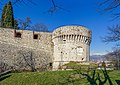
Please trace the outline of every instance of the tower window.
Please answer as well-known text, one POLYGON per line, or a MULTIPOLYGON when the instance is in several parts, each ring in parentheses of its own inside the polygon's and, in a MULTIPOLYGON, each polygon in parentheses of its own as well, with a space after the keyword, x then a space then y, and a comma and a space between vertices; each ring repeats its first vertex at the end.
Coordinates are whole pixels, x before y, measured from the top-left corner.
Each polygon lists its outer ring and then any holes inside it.
POLYGON ((34 34, 33 38, 36 39, 38 39, 38 34, 34 34))
POLYGON ((52 66, 52 63, 49 63, 49 66, 52 66))
POLYGON ((63 41, 66 41, 64 38, 63 41))
POLYGON ((77 55, 83 55, 83 48, 81 47, 77 47, 77 55))
POLYGON ((83 60, 85 58, 80 59, 83 60))
POLYGON ((15 37, 20 38, 21 38, 21 33, 20 32, 16 32, 15 35, 15 37))
POLYGON ((66 42, 66 40, 64 38, 63 41, 64 45, 66 42))

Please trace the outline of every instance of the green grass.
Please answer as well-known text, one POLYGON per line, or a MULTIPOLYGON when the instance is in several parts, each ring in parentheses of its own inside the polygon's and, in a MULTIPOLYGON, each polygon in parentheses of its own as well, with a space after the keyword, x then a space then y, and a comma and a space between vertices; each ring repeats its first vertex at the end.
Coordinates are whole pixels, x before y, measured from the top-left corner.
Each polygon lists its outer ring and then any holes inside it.
POLYGON ((99 66, 96 64, 84 65, 81 64, 73 61, 70 61, 70 62, 62 66, 67 66, 67 68, 72 68, 70 69, 75 68, 87 68, 85 69, 90 68, 95 68, 99 66))
MULTIPOLYGON (((9 76, 9 75, 11 76, 5 79, 0 81, 0 85, 86 85, 90 85, 90 84, 85 76, 85 78, 80 78, 80 79, 74 76, 71 76, 75 73, 77 72, 75 71, 51 71, 47 72, 30 72, 16 73, 12 73, 5 76, 9 76), (74 84, 73 83, 74 81, 74 84)), ((116 80, 120 80, 120 71, 108 71, 109 76, 113 84, 113 85, 117 85, 118 84, 114 81, 116 80)), ((98 73, 100 73, 100 76, 101 78, 103 82, 104 78, 102 71, 96 71, 96 75, 98 73)), ((108 81, 103 85, 109 85, 108 81)), ((90 73, 90 77, 92 77, 92 70, 90 73)))

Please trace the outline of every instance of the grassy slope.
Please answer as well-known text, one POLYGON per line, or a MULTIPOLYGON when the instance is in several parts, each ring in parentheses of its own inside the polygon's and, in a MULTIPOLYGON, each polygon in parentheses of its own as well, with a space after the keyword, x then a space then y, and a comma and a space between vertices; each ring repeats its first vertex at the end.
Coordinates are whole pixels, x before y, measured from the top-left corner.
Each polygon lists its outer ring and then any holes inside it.
MULTIPOLYGON (((50 71, 52 72, 33 72, 17 73, 8 74, 11 75, 11 76, 1 81, 0 80, 0 85, 73 85, 71 82, 73 81, 69 81, 69 83, 65 84, 64 83, 68 81, 68 76, 74 73, 73 71, 52 71, 54 72, 50 71)), ((116 85, 117 85, 115 81, 116 80, 120 80, 120 71, 112 71, 107 73, 109 74, 111 81, 112 79, 113 84, 116 85)), ((82 79, 78 79, 81 81, 77 81, 73 84, 76 85, 89 85, 89 83, 86 78, 82 79)), ((103 75, 101 73, 101 78, 104 79, 103 75)), ((108 82, 104 85, 109 85, 108 82)))

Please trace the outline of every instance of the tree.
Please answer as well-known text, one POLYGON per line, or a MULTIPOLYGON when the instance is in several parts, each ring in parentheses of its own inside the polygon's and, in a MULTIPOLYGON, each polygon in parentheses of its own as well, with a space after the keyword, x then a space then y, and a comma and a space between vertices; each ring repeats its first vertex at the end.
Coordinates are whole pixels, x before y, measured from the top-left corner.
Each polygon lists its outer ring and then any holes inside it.
MULTIPOLYGON (((47 12, 49 12, 51 14, 55 13, 59 10, 69 11, 65 9, 57 4, 56 5, 56 1, 54 0, 49 0, 47 1, 52 3, 52 4, 48 10, 47 12)), ((33 0, 12 0, 10 1, 14 4, 12 5, 24 4, 28 6, 30 5, 28 4, 37 5, 38 2, 33 0)), ((4 1, 2 2, 0 2, 0 5, 4 4, 6 2, 4 1)), ((41 3, 41 2, 40 1, 40 3, 41 3)))
POLYGON ((18 51, 19 58, 18 56, 16 60, 15 58, 14 66, 16 66, 14 68, 19 71, 32 71, 32 72, 36 71, 35 66, 35 57, 33 55, 33 51, 27 51, 23 50, 25 51, 22 50, 18 51))
POLYGON ((10 70, 11 69, 11 65, 7 62, 4 60, 7 55, 7 51, 3 50, 5 49, 0 49, 0 72, 5 72, 3 71, 10 70))
MULTIPOLYGON (((112 27, 108 27, 108 31, 109 31, 108 35, 103 38, 103 41, 106 42, 118 42, 117 46, 117 50, 116 48, 113 52, 109 52, 109 53, 105 55, 106 59, 114 62, 117 62, 117 68, 119 69, 120 62, 119 64, 120 57, 119 54, 120 56, 120 50, 119 45, 120 47, 120 41, 119 43, 120 39, 120 25, 119 24, 112 27)), ((120 15, 120 10, 119 12, 120 4, 120 0, 106 0, 99 5, 102 6, 103 6, 103 10, 104 12, 108 12, 112 11, 114 16, 114 19, 119 19, 120 15)))
MULTIPOLYGON (((118 59, 119 54, 120 56, 120 50, 118 49, 119 50, 115 50, 106 54, 105 56, 107 59, 108 60, 113 61, 117 61, 118 59)), ((120 57, 119 56, 119 58, 120 58, 120 57)))
MULTIPOLYGON (((119 19, 120 15, 120 10, 119 12, 120 4, 120 0, 107 0, 103 1, 100 5, 102 8, 103 6, 103 11, 106 12, 110 12, 113 13, 114 17, 114 19, 119 19), (112 11, 113 12, 111 12, 111 11, 112 11)), ((117 42, 118 40, 118 44, 117 44, 119 47, 120 35, 120 26, 118 23, 117 25, 110 27, 108 27, 108 32, 109 30, 108 36, 107 34, 104 38, 103 36, 103 42, 117 42)))
POLYGON ((120 17, 120 13, 119 9, 120 5, 120 0, 104 0, 101 4, 100 2, 100 7, 102 7, 102 10, 105 12, 113 11, 114 13, 112 14, 116 17, 114 18, 119 18, 120 17), (117 10, 117 11, 116 12, 116 10, 117 10))
POLYGON ((18 50, 16 54, 18 56, 14 58, 13 66, 15 70, 20 71, 45 71, 50 70, 49 67, 49 63, 52 61, 49 61, 48 56, 47 58, 48 54, 46 52, 38 50, 32 49, 21 49, 23 50, 18 50))
POLYGON ((3 25, 5 25, 4 21, 5 21, 6 14, 7 4, 5 4, 3 10, 2 11, 1 22, 1 26, 4 27, 6 27, 3 25))
POLYGON ((9 1, 8 4, 5 4, 2 12, 2 18, 1 16, 2 20, 1 18, 2 26, 3 27, 14 28, 14 22, 13 9, 11 1, 9 1))
POLYGON ((9 1, 7 7, 6 12, 5 16, 6 14, 5 21, 4 20, 5 23, 5 27, 14 28, 14 22, 13 9, 11 1, 9 1))
POLYGON ((59 9, 60 10, 69 11, 65 9, 60 6, 58 6, 55 2, 55 0, 51 0, 52 4, 52 5, 48 11, 50 14, 56 13, 59 9))
POLYGON ((38 23, 34 24, 35 25, 29 28, 32 30, 42 32, 48 32, 48 29, 46 25, 41 23, 38 23))
POLYGON ((120 25, 116 25, 112 27, 108 27, 109 32, 108 35, 103 38, 103 41, 106 42, 113 42, 120 41, 120 25))
POLYGON ((14 29, 18 29, 19 28, 18 25, 18 21, 16 20, 14 20, 14 29))
POLYGON ((102 65, 102 67, 106 68, 106 64, 103 60, 102 65))
POLYGON ((120 49, 117 49, 112 52, 107 53, 105 56, 106 59, 113 62, 114 66, 116 69, 120 69, 120 61, 119 63, 120 59, 120 49))
POLYGON ((25 17, 27 18, 24 20, 18 19, 19 28, 23 30, 24 30, 28 27, 30 27, 31 21, 29 17, 25 17))

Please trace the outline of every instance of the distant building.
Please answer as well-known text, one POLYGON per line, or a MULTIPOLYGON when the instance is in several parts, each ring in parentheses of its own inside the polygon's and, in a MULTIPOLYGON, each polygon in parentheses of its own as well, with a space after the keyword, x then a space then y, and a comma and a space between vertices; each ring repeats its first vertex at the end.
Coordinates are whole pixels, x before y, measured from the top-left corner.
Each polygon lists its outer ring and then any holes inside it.
POLYGON ((104 63, 106 70, 114 70, 114 65, 112 61, 102 61, 98 63, 98 69, 104 69, 103 66, 104 68, 103 63, 104 63))

